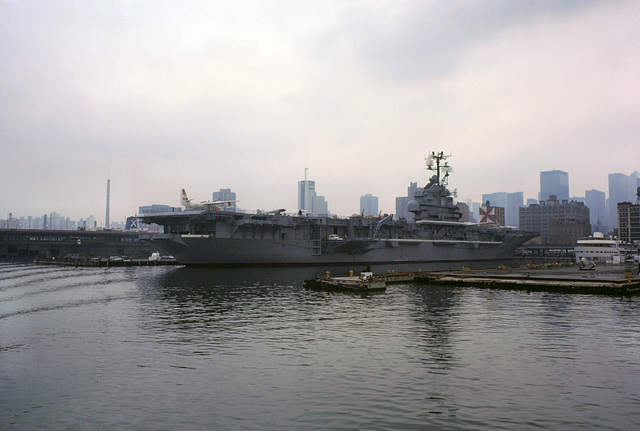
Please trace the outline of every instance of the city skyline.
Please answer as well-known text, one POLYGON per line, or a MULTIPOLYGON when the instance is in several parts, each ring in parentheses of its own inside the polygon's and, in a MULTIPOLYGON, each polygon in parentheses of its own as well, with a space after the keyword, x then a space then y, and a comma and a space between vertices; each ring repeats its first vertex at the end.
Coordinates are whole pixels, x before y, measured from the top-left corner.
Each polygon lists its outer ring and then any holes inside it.
POLYGON ((395 201, 411 182, 427 183, 423 157, 431 151, 451 153, 450 190, 458 189, 458 201, 480 201, 482 193, 523 192, 525 199, 537 198, 540 171, 561 169, 570 175, 571 197, 592 189, 608 192, 608 173, 633 173, 640 158, 640 85, 636 67, 640 62, 640 34, 637 30, 637 2, 378 2, 301 2, 129 3, 38 2, 27 0, 0 0, 0 139, 3 151, 0 173, 0 215, 60 212, 77 219, 92 213, 98 220, 105 217, 106 178, 111 180, 110 220, 119 221, 133 214, 140 205, 162 203, 175 206, 177 192, 185 187, 193 198, 205 200, 219 187, 231 187, 247 210, 296 207, 296 183, 307 166, 334 214, 349 215, 357 211, 358 196, 370 192, 379 197, 380 211, 394 213, 395 201))
MULTIPOLYGON (((511 214, 510 218, 514 219, 518 216, 512 212, 516 204, 510 200, 516 197, 516 202, 523 201, 523 206, 528 207, 527 200, 539 200, 534 198, 528 198, 520 191, 511 192, 501 191, 495 191, 490 193, 482 193, 480 200, 470 200, 454 199, 454 201, 462 203, 471 202, 475 204, 479 207, 484 204, 486 200, 490 201, 492 206, 499 206, 506 209, 511 214)), ((97 216, 97 217, 92 214, 76 218, 59 214, 56 209, 39 213, 35 215, 13 211, 9 211, 5 217, 0 217, 0 219, 5 221, 9 219, 9 214, 12 214, 13 219, 26 219, 30 216, 34 221, 42 216, 50 217, 52 215, 75 222, 90 220, 97 227, 105 227, 106 222, 105 217, 97 216)), ((325 196, 316 196, 314 180, 305 179, 298 181, 297 188, 298 208, 301 203, 301 190, 306 189, 303 184, 307 183, 310 184, 310 190, 312 195, 321 200, 324 208, 329 208, 328 213, 334 215, 346 216, 358 213, 362 211, 362 198, 366 195, 370 196, 379 200, 377 196, 373 196, 369 193, 359 196, 358 201, 352 205, 353 211, 348 213, 340 214, 334 213, 330 208, 330 199, 325 200, 325 196)), ((601 190, 593 189, 584 191, 584 196, 580 196, 568 189, 571 195, 570 201, 577 197, 581 199, 585 202, 589 202, 589 196, 595 193, 602 195, 602 203, 594 204, 592 209, 599 217, 605 209, 609 211, 610 204, 605 207, 604 202, 608 202, 609 198, 609 193, 601 190)), ((117 219, 111 218, 111 224, 120 227, 124 226, 128 217, 138 214, 141 208, 151 206, 165 206, 180 209, 181 205, 168 202, 158 203, 152 203, 146 202, 137 206, 132 214, 127 215, 121 219, 117 219)), ((210 192, 213 200, 222 199, 235 199, 236 195, 232 188, 225 188, 210 192)), ((388 211, 381 207, 379 211, 383 213, 394 214, 398 214, 397 203, 397 199, 401 199, 408 200, 406 190, 403 195, 395 196, 393 209, 388 211)), ((634 179, 639 183, 637 187, 640 187, 640 181, 637 177, 638 172, 634 171, 628 175, 623 173, 608 174, 610 178, 628 177, 627 180, 634 179)), ((637 200, 631 192, 630 182, 627 186, 629 189, 629 199, 623 200, 633 203, 637 200)), ((244 207, 237 207, 243 211, 247 211, 251 212, 259 209, 264 211, 264 208, 249 209, 244 207)), ((608 223, 609 219, 598 219, 603 223, 608 223)), ((540 189, 537 193, 539 196, 542 192, 542 184, 540 183, 540 189)), ((288 212, 293 213, 298 209, 287 209, 288 212)), ((547 172, 541 171, 539 179, 547 172)), ((509 219, 509 225, 514 225, 513 220, 509 219)), ((606 190, 611 190, 612 185, 610 183, 606 190)), ((102 210, 102 215, 106 206, 106 200, 102 210)), ((415 182, 409 184, 409 189, 413 186, 415 182)), ((599 220, 592 220, 593 225, 599 220)), ((567 172, 553 170, 564 174, 567 172)), ((472 211, 472 215, 478 215, 478 214, 472 211)), ((418 187, 425 186, 418 183, 418 187)), ((110 180, 107 186, 110 187, 110 180)), ((610 212, 606 214, 610 217, 610 212)), ((100 214, 100 210, 96 213, 100 214)))

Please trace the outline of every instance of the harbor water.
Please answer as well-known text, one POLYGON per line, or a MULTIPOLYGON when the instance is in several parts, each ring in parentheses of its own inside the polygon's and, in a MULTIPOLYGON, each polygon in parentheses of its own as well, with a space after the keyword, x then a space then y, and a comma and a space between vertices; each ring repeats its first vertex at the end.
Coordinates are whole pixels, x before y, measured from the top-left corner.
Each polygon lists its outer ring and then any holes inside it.
POLYGON ((623 297, 403 284, 390 285, 384 293, 363 294, 303 289, 303 281, 324 273, 325 268, 274 268, 228 269, 168 267, 88 268, 1 264, 0 277, 0 429, 7 430, 177 430, 309 430, 529 430, 554 429, 633 430, 640 424, 640 296, 623 297))

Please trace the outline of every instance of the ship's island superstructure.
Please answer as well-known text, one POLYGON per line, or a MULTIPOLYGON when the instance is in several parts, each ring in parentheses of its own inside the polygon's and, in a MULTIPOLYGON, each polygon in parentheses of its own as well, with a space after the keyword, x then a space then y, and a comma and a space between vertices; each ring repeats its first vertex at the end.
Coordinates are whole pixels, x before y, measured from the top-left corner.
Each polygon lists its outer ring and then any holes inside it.
POLYGON ((378 217, 353 216, 346 218, 300 214, 286 214, 282 211, 251 214, 217 210, 212 207, 204 210, 146 214, 138 218, 143 223, 154 223, 164 226, 164 233, 153 235, 150 240, 170 253, 183 265, 274 265, 363 264, 474 261, 502 260, 512 258, 517 247, 538 234, 486 223, 481 224, 461 222, 462 213, 455 204, 447 186, 449 167, 445 161, 447 155, 432 152, 427 159, 427 168, 435 173, 426 186, 417 190, 407 209, 415 215, 415 221, 395 220, 389 215, 378 217))

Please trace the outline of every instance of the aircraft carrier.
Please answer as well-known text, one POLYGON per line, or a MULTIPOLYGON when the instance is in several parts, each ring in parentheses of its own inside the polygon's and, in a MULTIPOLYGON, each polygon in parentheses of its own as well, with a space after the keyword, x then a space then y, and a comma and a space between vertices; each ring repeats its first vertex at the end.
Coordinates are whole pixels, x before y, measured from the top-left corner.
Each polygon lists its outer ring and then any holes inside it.
POLYGON ((417 190, 407 209, 415 215, 415 221, 393 220, 391 216, 371 217, 356 216, 342 218, 301 214, 291 215, 283 212, 250 214, 219 210, 215 207, 178 212, 147 214, 138 217, 142 223, 154 223, 164 226, 164 233, 151 236, 150 241, 173 255, 179 263, 187 265, 247 266, 264 265, 278 266, 297 265, 318 265, 455 262, 501 261, 513 258, 515 249, 538 234, 488 223, 461 223, 462 214, 446 186, 450 168, 444 160, 448 157, 441 152, 431 154, 427 159, 427 169, 434 172, 427 185, 417 190))

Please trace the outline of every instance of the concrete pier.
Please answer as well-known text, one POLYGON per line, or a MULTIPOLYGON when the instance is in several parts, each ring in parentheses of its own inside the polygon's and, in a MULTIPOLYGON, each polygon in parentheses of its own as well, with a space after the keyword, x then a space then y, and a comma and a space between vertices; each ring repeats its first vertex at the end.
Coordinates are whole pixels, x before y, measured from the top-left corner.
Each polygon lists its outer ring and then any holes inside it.
POLYGON ((592 270, 580 270, 578 265, 547 265, 541 266, 531 265, 519 267, 505 267, 478 269, 465 268, 455 271, 451 270, 374 274, 366 281, 356 275, 335 277, 328 276, 305 281, 305 287, 336 288, 364 291, 371 289, 385 289, 388 284, 410 282, 426 284, 463 286, 487 288, 517 289, 561 292, 627 295, 640 293, 640 279, 637 265, 609 265, 599 266, 592 270))
POLYGON ((127 259, 111 260, 107 258, 95 258, 91 259, 53 259, 35 260, 34 263, 40 265, 54 265, 80 267, 121 267, 144 266, 155 266, 178 265, 175 259, 163 259, 159 260, 139 259, 127 259))
POLYGON ((447 285, 499 288, 584 293, 615 294, 635 294, 640 293, 640 280, 637 267, 621 264, 599 266, 592 270, 583 271, 576 265, 568 265, 546 266, 542 267, 532 266, 513 268, 506 268, 451 271, 436 271, 423 274, 416 278, 417 282, 447 285))

